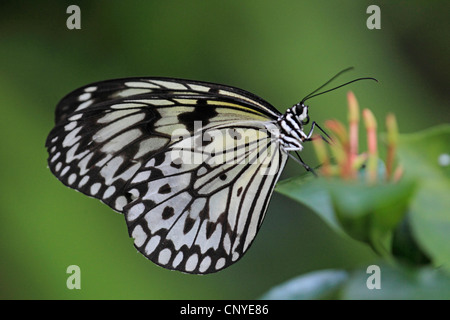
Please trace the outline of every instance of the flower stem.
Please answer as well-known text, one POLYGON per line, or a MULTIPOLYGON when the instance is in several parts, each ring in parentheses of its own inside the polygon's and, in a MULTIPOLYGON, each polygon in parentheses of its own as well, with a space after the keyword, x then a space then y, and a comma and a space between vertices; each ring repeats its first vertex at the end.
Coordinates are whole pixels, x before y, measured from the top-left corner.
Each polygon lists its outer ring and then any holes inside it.
POLYGON ((392 114, 388 114, 386 118, 387 142, 386 170, 386 178, 388 182, 392 177, 394 169, 395 154, 397 146, 398 140, 398 128, 395 116, 392 114))
POLYGON ((318 159, 321 164, 320 171, 323 176, 328 177, 332 175, 332 171, 331 171, 329 155, 325 143, 322 138, 318 135, 315 135, 312 140, 313 146, 315 150, 318 159))
MULTIPOLYGON (((356 98, 352 91, 347 92, 348 107, 349 111, 348 115, 349 127, 349 143, 348 158, 350 167, 354 169, 354 163, 358 154, 358 139, 359 115, 359 106, 356 98)), ((355 178, 357 174, 357 170, 352 170, 352 178, 355 178)))
POLYGON ((367 170, 367 178, 368 182, 372 184, 376 182, 377 178, 377 137, 376 133, 377 125, 376 120, 372 112, 368 109, 364 109, 362 114, 365 124, 367 132, 368 151, 367 170))
POLYGON ((329 120, 325 121, 325 125, 336 137, 335 141, 333 142, 334 146, 331 150, 335 157, 338 165, 340 174, 343 179, 347 179, 351 178, 351 168, 350 164, 348 160, 349 140, 347 131, 345 127, 342 123, 337 120, 329 120))

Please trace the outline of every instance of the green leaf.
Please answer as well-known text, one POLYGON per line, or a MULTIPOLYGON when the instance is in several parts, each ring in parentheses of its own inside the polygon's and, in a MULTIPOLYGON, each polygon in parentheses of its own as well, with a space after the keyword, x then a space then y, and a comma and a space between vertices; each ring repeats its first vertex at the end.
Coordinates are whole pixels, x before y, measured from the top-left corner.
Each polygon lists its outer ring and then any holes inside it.
POLYGON ((377 300, 381 299, 386 300, 438 299, 446 300, 450 299, 450 275, 442 270, 429 267, 411 267, 399 264, 391 265, 383 264, 368 266, 350 272, 342 270, 325 270, 312 272, 292 279, 273 288, 260 298, 267 300, 289 300, 322 299, 377 300))
POLYGON ((336 179, 310 178, 298 177, 280 182, 275 190, 309 207, 313 210, 338 233, 347 235, 357 240, 365 242, 372 246, 379 253, 388 253, 390 249, 391 232, 402 219, 407 210, 407 206, 414 191, 414 181, 406 181, 397 184, 385 183, 372 186, 366 184, 363 180, 351 182, 336 179))
POLYGON ((450 196, 450 167, 445 160, 449 157, 450 125, 443 125, 416 134, 401 135, 399 139, 398 152, 399 162, 404 166, 405 176, 397 184, 380 182, 372 186, 365 184, 363 180, 350 182, 334 179, 330 180, 298 177, 279 183, 277 191, 311 208, 338 233, 349 235, 355 239, 369 243, 379 254, 390 254, 393 231, 402 220, 406 212, 408 212, 408 224, 412 231, 412 238, 408 240, 398 233, 396 239, 401 242, 394 243, 397 257, 406 254, 410 262, 415 261, 420 264, 428 259, 411 256, 423 251, 425 257, 429 257, 436 266, 442 266, 450 271, 450 196), (401 248, 414 244, 415 248, 401 248))
POLYGON ((264 300, 297 300, 324 299, 337 298, 336 293, 340 287, 348 278, 348 272, 341 270, 324 270, 313 272, 295 278, 273 288, 260 298, 264 300))
POLYGON ((411 230, 410 223, 409 214, 407 214, 405 218, 397 227, 394 232, 392 242, 392 253, 396 258, 400 260, 404 263, 408 263, 414 265, 422 265, 429 264, 431 261, 429 257, 424 253, 418 245, 416 240, 413 235, 411 230))
POLYGON ((390 253, 390 244, 392 231, 403 218, 407 210, 410 200, 415 188, 414 182, 405 180, 395 184, 391 183, 381 183, 374 185, 369 185, 359 182, 350 182, 338 180, 334 180, 329 182, 326 187, 329 191, 332 201, 335 213, 340 223, 350 236, 360 241, 368 243, 379 254, 386 255, 390 253))
POLYGON ((449 275, 438 269, 434 269, 430 267, 416 268, 411 268, 399 265, 394 266, 380 265, 379 274, 377 275, 375 271, 367 273, 367 270, 359 270, 352 273, 349 279, 343 286, 341 293, 342 299, 390 299, 401 300, 424 299, 441 299, 446 300, 450 299, 450 279, 449 275), (379 277, 380 289, 369 289, 366 282, 373 283, 378 275, 379 277))
POLYGON ((299 176, 279 182, 276 187, 276 191, 308 207, 318 214, 327 224, 339 234, 344 235, 345 232, 340 225, 335 215, 328 190, 324 186, 323 180, 312 177, 299 176))
POLYGON ((419 245, 432 259, 437 266, 441 265, 450 270, 450 174, 450 165, 439 164, 439 159, 445 158, 450 152, 449 144, 450 138, 450 125, 442 125, 428 130, 413 134, 400 135, 398 155, 400 162, 404 167, 406 175, 415 177, 419 180, 417 192, 410 206, 410 225, 419 245))

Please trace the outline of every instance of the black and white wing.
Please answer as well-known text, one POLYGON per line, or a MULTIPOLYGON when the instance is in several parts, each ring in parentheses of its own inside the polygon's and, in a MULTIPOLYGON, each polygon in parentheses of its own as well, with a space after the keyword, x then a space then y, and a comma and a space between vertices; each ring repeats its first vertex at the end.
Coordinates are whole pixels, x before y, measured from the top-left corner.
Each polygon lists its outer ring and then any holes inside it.
POLYGON ((164 267, 190 273, 210 273, 224 268, 240 259, 252 242, 261 224, 276 182, 287 160, 287 155, 280 150, 275 120, 281 114, 269 104, 251 93, 232 87, 196 81, 162 78, 131 78, 94 83, 79 89, 66 96, 57 106, 55 126, 45 142, 49 153, 48 163, 53 174, 66 185, 102 201, 117 211, 124 213, 129 230, 138 250, 152 261, 164 267))

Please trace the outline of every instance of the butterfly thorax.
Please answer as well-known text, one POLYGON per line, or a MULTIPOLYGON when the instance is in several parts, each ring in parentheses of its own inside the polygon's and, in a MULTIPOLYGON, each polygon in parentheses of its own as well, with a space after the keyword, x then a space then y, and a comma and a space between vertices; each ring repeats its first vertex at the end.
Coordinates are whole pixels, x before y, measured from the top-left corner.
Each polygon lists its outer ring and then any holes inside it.
POLYGON ((287 110, 286 113, 281 116, 276 120, 280 128, 280 139, 282 147, 286 151, 300 151, 304 148, 302 144, 304 140, 308 138, 308 137, 303 130, 303 126, 309 122, 308 107, 304 103, 300 102, 287 110))

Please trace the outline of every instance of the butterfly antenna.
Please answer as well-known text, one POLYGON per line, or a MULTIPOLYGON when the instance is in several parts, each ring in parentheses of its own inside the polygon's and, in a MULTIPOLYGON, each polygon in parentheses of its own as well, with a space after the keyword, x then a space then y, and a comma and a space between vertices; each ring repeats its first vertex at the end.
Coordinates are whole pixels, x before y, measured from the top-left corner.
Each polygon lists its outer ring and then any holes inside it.
POLYGON ((358 81, 365 80, 372 80, 378 82, 378 80, 374 78, 370 77, 365 77, 361 78, 358 78, 343 84, 328 90, 312 95, 311 94, 302 100, 302 103, 311 98, 316 97, 320 95, 324 94, 342 87, 358 81))
POLYGON ((302 103, 306 101, 308 99, 315 93, 320 90, 331 82, 342 74, 355 68, 353 67, 349 67, 339 72, 326 82, 318 88, 312 92, 302 99, 302 103))

